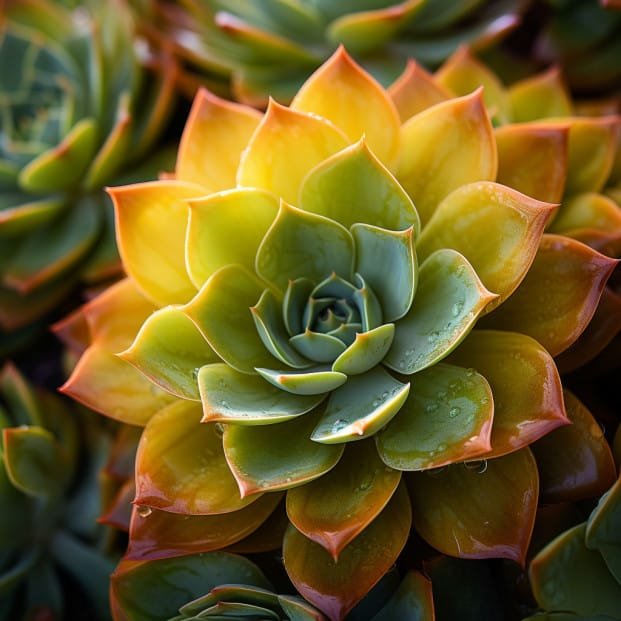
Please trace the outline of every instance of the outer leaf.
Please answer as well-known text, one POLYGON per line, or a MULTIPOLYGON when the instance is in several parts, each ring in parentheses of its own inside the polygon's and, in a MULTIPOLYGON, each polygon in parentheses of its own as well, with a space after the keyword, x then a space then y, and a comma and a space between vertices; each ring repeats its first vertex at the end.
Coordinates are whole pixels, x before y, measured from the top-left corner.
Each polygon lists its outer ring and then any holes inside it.
POLYGON ((336 562, 341 553, 380 513, 389 501, 396 489, 401 477, 399 472, 386 467, 379 458, 372 442, 359 442, 348 446, 346 453, 335 467, 321 478, 289 491, 287 495, 287 513, 294 526, 308 538, 318 543, 330 553, 336 562))
POLYGON ((428 367, 444 358, 464 339, 488 304, 498 297, 487 290, 466 258, 454 250, 443 249, 435 252, 422 264, 419 274, 419 283, 413 304, 405 317, 396 323, 395 336, 392 346, 385 359, 387 366, 401 373, 412 374, 428 367))
POLYGON ((294 98, 291 105, 292 109, 317 114, 333 123, 342 130, 351 142, 355 142, 365 135, 373 152, 390 167, 395 161, 399 151, 399 119, 397 111, 384 89, 350 57, 342 46, 305 83, 294 98))
POLYGON ((130 348, 123 352, 120 357, 129 362, 160 387, 183 399, 200 400, 200 395, 196 378, 199 367, 219 360, 190 318, 178 307, 167 307, 156 312, 147 319, 130 348))
POLYGON ((226 265, 237 263, 252 271, 254 267, 256 253, 262 239, 278 213, 278 200, 268 192, 254 189, 240 188, 210 195, 205 198, 190 201, 190 213, 186 244, 186 259, 188 272, 193 283, 199 288, 215 272, 226 265))
POLYGON ((527 550, 532 532, 537 505, 538 487, 537 467, 534 459, 528 448, 506 456, 488 461, 484 472, 469 469, 462 464, 451 465, 447 470, 433 476, 427 473, 413 473, 409 475, 408 484, 412 501, 414 525, 421 536, 431 545, 443 553, 462 558, 506 558, 524 564, 527 550))
POLYGON ((570 116, 572 112, 571 98, 563 82, 558 68, 553 68, 545 72, 518 82, 509 89, 509 95, 514 121, 520 123, 539 120, 543 118, 563 117, 570 116))
POLYGON ((474 94, 440 103, 416 115, 406 122, 401 129, 402 139, 402 153, 396 176, 413 200, 424 225, 429 221, 439 203, 452 191, 470 182, 495 179, 497 168, 497 154, 492 128, 483 104, 481 90, 477 90, 474 94))
POLYGON ((506 454, 526 446, 560 426, 569 424, 564 407, 561 384, 558 372, 550 355, 532 338, 517 333, 481 330, 474 330, 448 361, 463 366, 470 365, 485 377, 491 386, 494 402, 494 421, 491 438, 492 450, 486 457, 495 457, 506 454))
POLYGON ((568 198, 563 204, 563 208, 553 222, 550 231, 569 234, 573 236, 581 230, 592 229, 613 235, 619 236, 621 232, 621 210, 615 201, 601 194, 587 192, 568 198))
POLYGON ((334 272, 346 280, 350 277, 353 264, 354 249, 352 236, 343 226, 326 217, 302 211, 282 201, 278 214, 259 247, 256 258, 256 269, 258 274, 284 291, 289 281, 305 276, 317 284, 334 272))
POLYGON ((312 441, 309 437, 322 412, 318 411, 293 420, 274 425, 253 427, 230 425, 226 427, 223 440, 224 449, 229 466, 237 482, 243 498, 261 491, 273 491, 291 488, 322 476, 336 465, 343 452, 343 446, 333 446, 323 445, 312 441))
POLYGON ((271 100, 267 111, 252 137, 247 148, 243 153, 237 175, 237 185, 266 189, 292 203, 296 202, 302 181, 308 172, 319 163, 346 146, 347 141, 343 133, 326 120, 286 108, 271 100))
POLYGON ((401 470, 422 470, 439 467, 478 456, 490 451, 490 440, 494 407, 491 389, 485 378, 474 371, 440 363, 417 374, 413 381, 414 388, 398 414, 375 438, 380 457, 388 466, 401 470))
POLYGON ((544 235, 534 261, 525 278, 517 289, 501 307, 489 315, 483 322, 485 326, 525 333, 539 341, 554 357, 565 350, 581 335, 593 316, 605 285, 617 262, 570 238, 554 235, 544 235))
POLYGON ((423 260, 436 250, 443 248, 452 248, 465 256, 473 267, 486 288, 500 295, 502 301, 513 292, 525 275, 535 255, 546 223, 553 209, 552 205, 535 200, 499 184, 482 182, 470 184, 455 191, 442 202, 429 224, 424 230, 417 246, 419 260, 423 260))
POLYGON ((320 545, 308 539, 291 525, 285 536, 283 547, 285 566, 290 578, 301 595, 322 611, 333 621, 340 621, 384 575, 394 562, 405 544, 411 524, 411 514, 405 486, 400 486, 382 513, 343 550, 336 564, 332 558, 320 545))
POLYGON ((398 619, 413 621, 435 621, 434 607, 431 581, 418 572, 410 570, 405 576, 399 587, 389 601, 370 621, 390 621, 398 619))
POLYGON ((119 249, 125 269, 145 295, 159 306, 169 304, 184 303, 194 295, 196 289, 190 280, 185 267, 185 239, 189 212, 187 200, 201 196, 205 190, 197 185, 175 181, 157 181, 110 189, 109 192, 115 205, 119 249))
POLYGON ((205 89, 200 89, 196 95, 180 142, 175 175, 177 179, 202 185, 209 193, 234 187, 237 170, 241 155, 261 119, 261 114, 252 108, 227 101, 219 98, 205 89))
POLYGON ((362 137, 359 141, 336 154, 316 166, 305 179, 300 190, 300 207, 307 211, 319 214, 335 220, 347 228, 356 223, 365 223, 393 230, 404 230, 413 225, 416 238, 420 230, 420 220, 411 199, 397 181, 368 147, 366 138, 362 137))
POLYGON ((190 515, 210 515, 226 513, 240 509, 257 500, 258 496, 250 498, 240 498, 235 481, 229 470, 222 447, 222 438, 213 424, 201 424, 202 409, 198 403, 186 401, 176 401, 157 414, 149 423, 142 435, 136 458, 136 496, 135 503, 175 513, 190 515))

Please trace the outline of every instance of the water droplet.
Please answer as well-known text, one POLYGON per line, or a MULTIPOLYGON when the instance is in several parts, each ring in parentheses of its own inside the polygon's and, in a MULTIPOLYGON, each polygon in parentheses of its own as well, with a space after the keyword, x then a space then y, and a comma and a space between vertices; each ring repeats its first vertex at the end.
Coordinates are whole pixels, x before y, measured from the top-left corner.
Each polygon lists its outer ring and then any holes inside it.
POLYGON ((467 462, 463 463, 465 468, 479 474, 486 472, 488 466, 488 462, 484 459, 485 460, 480 460, 467 462))
POLYGON ((386 399, 387 398, 389 394, 388 391, 384 391, 381 396, 382 396, 383 399, 386 399))
POLYGON ((458 317, 462 311, 464 306, 464 302, 463 301, 459 301, 452 305, 452 313, 453 317, 458 317))
POLYGON ((137 510, 138 515, 143 518, 147 518, 148 517, 152 514, 152 510, 151 507, 146 506, 142 505, 138 505, 136 510, 137 510))
POLYGON ((468 368, 466 371, 466 373, 467 377, 471 377, 474 376, 475 372, 475 369, 471 368, 468 368))
POLYGON ((332 428, 332 433, 336 433, 348 426, 348 421, 344 419, 338 419, 333 423, 332 428))
POLYGON ((221 400, 220 403, 221 406, 226 409, 230 409, 228 408, 230 407, 227 400, 221 400))
POLYGON ((372 406, 375 408, 377 408, 382 402, 381 400, 377 399, 376 399, 372 402, 372 406))
POLYGON ((456 418, 461 412, 461 408, 457 406, 453 407, 449 410, 449 417, 452 418, 456 418))
POLYGON ((441 452, 446 450, 447 447, 446 444, 441 444, 437 446, 437 452, 441 452))
POLYGON ((405 359, 401 359, 398 363, 398 368, 404 370, 406 369, 406 361, 405 359))
POLYGON ((429 343, 433 343, 437 341, 440 335, 438 331, 433 331, 428 335, 427 339, 429 343))
POLYGON ((194 380, 197 380, 199 371, 200 369, 199 367, 195 367, 192 371, 192 376, 194 380))

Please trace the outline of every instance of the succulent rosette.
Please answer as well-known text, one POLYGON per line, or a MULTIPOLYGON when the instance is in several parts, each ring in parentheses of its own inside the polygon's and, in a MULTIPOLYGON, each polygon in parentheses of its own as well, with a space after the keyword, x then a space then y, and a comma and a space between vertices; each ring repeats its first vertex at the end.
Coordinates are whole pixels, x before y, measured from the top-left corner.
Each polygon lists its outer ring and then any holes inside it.
POLYGON ((145 41, 139 42, 128 6, 120 1, 102 3, 83 1, 73 11, 60 3, 43 0, 9 0, 3 9, 0 25, 0 63, 3 68, 0 80, 0 237, 2 245, 2 266, 0 274, 0 350, 3 354, 19 345, 33 333, 32 325, 60 304, 79 283, 97 283, 121 272, 114 241, 112 208, 102 188, 107 184, 154 178, 165 160, 161 154, 148 164, 155 142, 160 136, 173 98, 174 64, 169 55, 151 53, 145 41), (157 77, 151 70, 158 66, 157 77))
MULTIPOLYGON (((550 352, 530 335, 545 315, 557 351, 569 347, 587 324, 616 261, 567 236, 543 234, 557 206, 497 182, 499 149, 481 90, 424 106, 430 81, 416 88, 412 101, 420 111, 403 116, 404 90, 398 86, 387 92, 341 49, 307 81, 287 108, 273 101, 264 113, 199 92, 182 138, 174 178, 113 189, 120 251, 129 278, 110 289, 61 326, 65 340, 83 342, 86 329, 90 343, 63 390, 112 418, 144 427, 137 454, 135 503, 127 559, 145 561, 226 548, 251 552, 282 546, 286 570, 301 595, 332 619, 342 619, 393 565, 414 526, 422 538, 443 553, 464 558, 504 557, 523 563, 532 529, 539 489, 538 467, 528 445, 568 422, 559 376, 550 352), (479 328, 506 307, 525 285, 537 292, 537 314, 528 300, 513 308, 500 328, 479 328), (550 275, 564 275, 560 283, 550 283, 550 275)), ((516 160, 514 170, 529 170, 530 161, 516 160)))

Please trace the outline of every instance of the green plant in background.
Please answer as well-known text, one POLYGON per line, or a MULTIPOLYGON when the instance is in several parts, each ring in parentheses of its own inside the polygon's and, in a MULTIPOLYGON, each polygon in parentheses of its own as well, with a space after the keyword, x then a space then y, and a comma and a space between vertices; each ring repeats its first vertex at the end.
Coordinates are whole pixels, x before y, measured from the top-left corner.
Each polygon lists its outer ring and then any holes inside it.
POLYGON ((415 58, 426 65, 436 67, 462 44, 469 43, 477 49, 483 49, 500 39, 518 23, 521 3, 517 1, 455 0, 409 0, 398 2, 387 0, 341 0, 337 2, 318 0, 269 0, 261 2, 218 0, 185 0, 181 3, 157 2, 154 12, 162 17, 164 40, 172 41, 189 69, 182 80, 191 97, 200 83, 217 92, 225 92, 230 77, 235 98, 252 105, 265 106, 269 95, 287 103, 308 76, 341 44, 386 86, 402 71, 408 58, 415 58))
POLYGON ((39 322, 74 290, 78 283, 96 284, 121 272, 114 241, 111 207, 102 189, 107 184, 152 178, 167 165, 167 155, 153 156, 153 149, 160 136, 172 102, 175 65, 167 55, 152 56, 144 41, 137 39, 131 13, 123 2, 81 2, 72 10, 48 0, 8 0, 0 17, 0 264, 0 353, 4 354, 24 343, 38 328, 32 324, 39 322))
POLYGON ((117 559, 110 533, 96 521, 103 507, 102 489, 99 483, 100 470, 107 461, 111 439, 109 433, 91 413, 52 394, 34 389, 12 365, 6 364, 0 373, 0 426, 2 430, 0 461, 0 616, 3 621, 58 620, 90 618, 105 621, 110 618, 108 599, 109 576, 117 559))

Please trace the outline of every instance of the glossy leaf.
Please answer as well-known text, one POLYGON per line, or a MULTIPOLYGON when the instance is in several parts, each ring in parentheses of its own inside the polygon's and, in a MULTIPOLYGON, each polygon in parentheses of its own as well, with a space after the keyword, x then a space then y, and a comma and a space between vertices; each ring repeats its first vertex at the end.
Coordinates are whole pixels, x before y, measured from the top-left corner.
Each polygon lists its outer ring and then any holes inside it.
POLYGON ((621 232, 621 210, 615 201, 601 194, 586 192, 568 198, 564 201, 562 209, 553 222, 551 228, 552 232, 572 234, 582 229, 592 229, 619 236, 621 232))
POLYGON ((179 612, 187 617, 198 614, 202 611, 220 602, 231 602, 253 604, 268 607, 278 606, 278 601, 277 596, 273 593, 267 590, 252 586, 243 585, 218 585, 206 594, 188 603, 181 607, 179 612))
POLYGON ((495 183, 482 182, 470 184, 456 190, 442 202, 429 224, 424 230, 417 245, 419 260, 423 260, 437 250, 443 248, 452 248, 466 257, 487 289, 499 295, 503 301, 515 290, 525 275, 536 253, 546 223, 553 209, 552 205, 538 201, 509 188, 495 183))
POLYGON ((329 363, 334 361, 345 351, 346 347, 342 340, 334 336, 307 329, 302 333, 290 338, 290 342, 294 349, 307 359, 312 360, 317 363, 329 363))
POLYGON ((149 423, 142 435, 136 458, 136 504, 188 515, 210 515, 226 513, 240 509, 257 500, 259 496, 240 498, 235 480, 229 470, 222 446, 222 438, 213 424, 201 424, 202 409, 200 404, 189 401, 176 401, 159 412, 149 423))
POLYGON ((365 373, 380 363, 385 357, 392 344, 395 330, 393 324, 385 324, 366 332, 356 334, 354 342, 335 360, 332 366, 333 371, 341 372, 347 375, 355 375, 365 373))
POLYGON ((428 367, 446 357, 467 335, 481 313, 497 296, 486 289, 465 257, 451 249, 443 249, 435 252, 422 264, 419 273, 419 282, 414 301, 407 315, 397 322, 393 344, 385 359, 385 363, 395 371, 410 375, 428 367))
POLYGON ((370 621, 391 621, 397 619, 412 621, 435 621, 434 606, 431 581, 420 573, 415 571, 409 571, 403 579, 399 587, 385 606, 370 621))
POLYGON ((497 153, 491 124, 483 104, 481 90, 474 94, 440 103, 416 115, 407 121, 401 129, 402 143, 402 153, 396 176, 414 202, 424 225, 428 222, 441 201, 455 189, 471 182, 495 179, 497 170, 497 153))
POLYGON ((447 361, 463 366, 469 365, 485 377, 491 386, 494 403, 494 421, 491 438, 492 450, 486 457, 497 457, 525 447, 558 427, 569 424, 564 405, 560 378, 554 362, 545 349, 530 337, 518 333, 482 330, 474 330, 447 361))
POLYGON ((303 277, 290 281, 285 292, 282 306, 283 310, 283 318, 288 334, 292 336, 299 334, 304 330, 303 319, 303 314, 315 285, 310 279, 303 277))
POLYGON ((572 111, 571 99, 563 82, 558 68, 553 68, 545 72, 518 82, 509 89, 509 96, 512 108, 513 121, 520 123, 555 117, 566 117, 571 115, 572 111))
POLYGON ((524 564, 527 550, 532 532, 537 505, 538 491, 537 465, 528 448, 506 456, 486 461, 485 469, 476 470, 458 463, 439 473, 410 473, 408 485, 412 502, 414 526, 422 537, 432 546, 443 553, 461 558, 506 558, 524 564))
POLYGON ((378 451, 385 464, 399 470, 422 470, 444 466, 455 462, 473 458, 489 451, 494 407, 491 389, 485 378, 472 370, 440 363, 417 374, 413 380, 411 392, 396 418, 389 422, 385 429, 375 436, 378 451))
POLYGON ((226 426, 223 438, 223 444, 227 462, 238 484, 242 497, 245 498, 258 492, 282 490, 297 486, 322 476, 336 465, 343 452, 343 446, 329 446, 314 442, 309 438, 321 414, 320 410, 295 419, 274 425, 253 427, 233 425, 226 426))
POLYGON ((331 371, 329 367, 317 367, 299 371, 291 370, 275 370, 263 368, 256 368, 256 371, 266 380, 275 386, 283 390, 296 395, 322 395, 343 385, 347 380, 347 376, 339 372, 331 371))

